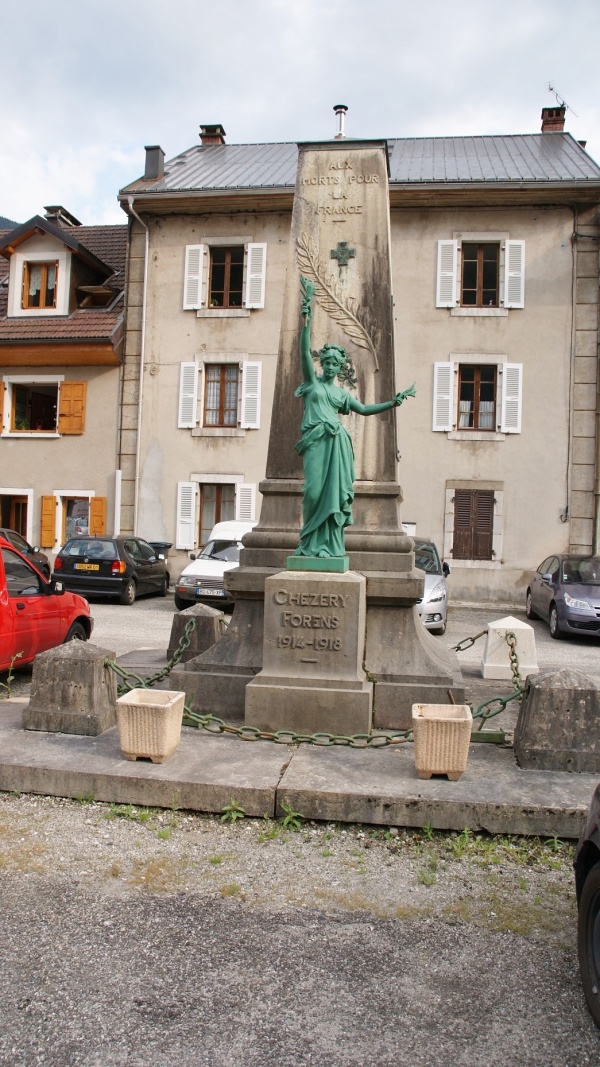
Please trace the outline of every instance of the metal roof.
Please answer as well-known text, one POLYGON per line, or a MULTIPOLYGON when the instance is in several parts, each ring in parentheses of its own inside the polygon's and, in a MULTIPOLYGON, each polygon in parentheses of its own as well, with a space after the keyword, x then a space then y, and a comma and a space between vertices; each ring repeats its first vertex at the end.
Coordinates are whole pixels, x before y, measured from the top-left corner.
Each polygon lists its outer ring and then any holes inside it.
MULTIPOLYGON (((431 137, 388 140, 391 185, 415 185, 423 183, 570 183, 600 182, 600 168, 569 132, 541 134, 463 137, 431 137)), ((157 181, 137 180, 121 192, 174 192, 191 190, 295 188, 298 150, 296 143, 194 146, 166 163, 164 177, 157 181)))

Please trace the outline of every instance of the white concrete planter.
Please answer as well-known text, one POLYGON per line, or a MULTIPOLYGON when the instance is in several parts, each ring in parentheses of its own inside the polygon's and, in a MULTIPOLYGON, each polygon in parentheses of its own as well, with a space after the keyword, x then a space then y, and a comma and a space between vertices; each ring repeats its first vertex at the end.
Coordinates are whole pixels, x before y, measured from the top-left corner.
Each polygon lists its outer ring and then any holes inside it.
POLYGON ((412 709, 412 720, 414 740, 415 763, 419 778, 428 779, 434 774, 446 774, 450 781, 457 781, 466 770, 472 726, 472 714, 468 705, 435 704, 413 704, 412 709))
POLYGON ((162 763, 171 756, 176 749, 180 739, 185 697, 184 692, 138 688, 133 690, 117 699, 116 706, 120 745, 123 756, 128 760, 133 761, 139 758, 149 758, 154 763, 162 763))

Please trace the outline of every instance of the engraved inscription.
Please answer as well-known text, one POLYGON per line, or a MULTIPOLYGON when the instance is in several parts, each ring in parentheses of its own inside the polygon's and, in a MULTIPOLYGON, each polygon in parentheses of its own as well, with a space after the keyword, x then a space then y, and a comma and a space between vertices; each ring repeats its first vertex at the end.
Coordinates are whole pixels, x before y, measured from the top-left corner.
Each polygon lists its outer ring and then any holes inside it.
POLYGON ((281 649, 311 649, 316 652, 324 651, 335 652, 342 650, 343 642, 341 637, 325 631, 336 631, 342 624, 343 620, 338 612, 346 608, 350 594, 327 592, 307 592, 297 593, 279 587, 273 594, 274 603, 281 607, 286 606, 279 616, 279 633, 277 637, 277 646, 281 649), (335 609, 334 611, 313 611, 299 610, 308 608, 335 609))

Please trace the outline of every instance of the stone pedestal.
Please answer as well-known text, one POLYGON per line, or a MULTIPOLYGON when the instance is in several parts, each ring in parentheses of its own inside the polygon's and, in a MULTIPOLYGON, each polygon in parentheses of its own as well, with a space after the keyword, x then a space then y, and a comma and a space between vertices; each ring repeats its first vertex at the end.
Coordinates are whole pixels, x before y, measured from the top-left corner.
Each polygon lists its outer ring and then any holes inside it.
POLYGON ((516 650, 519 663, 519 670, 523 680, 529 675, 539 672, 535 644, 535 634, 532 626, 513 617, 509 616, 489 623, 481 667, 482 677, 486 679, 512 680, 512 670, 506 636, 507 632, 514 632, 517 641, 516 650))
POLYGON ((22 724, 24 729, 95 736, 116 725, 117 676, 105 663, 106 659, 116 660, 116 653, 79 641, 73 641, 37 655, 33 667, 30 701, 23 711, 22 724))
POLYGON ((195 626, 189 638, 190 642, 189 647, 183 651, 180 662, 186 662, 201 654, 217 642, 223 635, 226 629, 225 617, 223 612, 204 604, 194 604, 183 611, 174 613, 168 649, 168 660, 172 657, 179 647, 179 643, 184 634, 187 623, 191 620, 195 621, 195 626))
POLYGON ((366 733, 370 732, 373 688, 362 667, 365 643, 366 579, 354 573, 320 575, 315 573, 279 572, 265 581, 263 669, 247 686, 245 692, 245 720, 247 724, 270 730, 287 729, 301 733, 366 733))
POLYGON ((591 679, 575 670, 564 668, 542 672, 528 679, 514 735, 514 750, 519 766, 528 769, 565 771, 600 774, 600 687, 591 679))

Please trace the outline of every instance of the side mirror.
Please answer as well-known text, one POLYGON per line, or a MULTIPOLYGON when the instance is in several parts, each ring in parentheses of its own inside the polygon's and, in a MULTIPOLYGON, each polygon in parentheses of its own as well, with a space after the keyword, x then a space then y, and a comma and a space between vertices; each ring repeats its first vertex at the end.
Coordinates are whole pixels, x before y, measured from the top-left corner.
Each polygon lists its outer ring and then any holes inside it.
POLYGON ((443 561, 442 566, 442 570, 445 578, 450 574, 450 568, 447 562, 443 561))
POLYGON ((551 584, 553 580, 553 578, 552 574, 548 572, 549 573, 544 573, 542 576, 542 580, 547 582, 551 584))
POLYGON ((33 548, 33 552, 38 553, 41 551, 41 547, 39 546, 34 546, 33 548))
POLYGON ((65 591, 64 585, 62 581, 53 579, 48 583, 48 595, 63 595, 65 591))
POLYGON ((197 557, 194 553, 190 553, 189 556, 190 560, 195 561, 197 557))
POLYGON ((160 553, 159 552, 157 559, 164 562, 165 561, 165 557, 164 554, 160 553))

